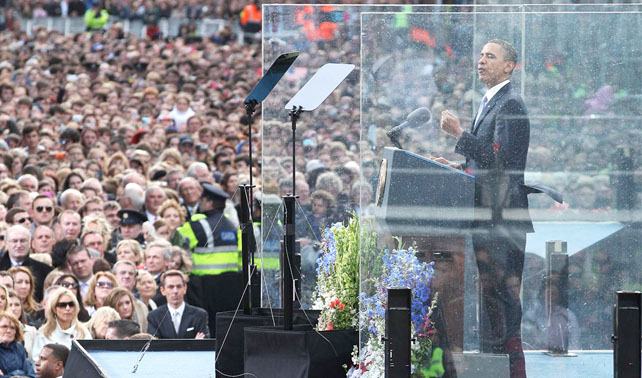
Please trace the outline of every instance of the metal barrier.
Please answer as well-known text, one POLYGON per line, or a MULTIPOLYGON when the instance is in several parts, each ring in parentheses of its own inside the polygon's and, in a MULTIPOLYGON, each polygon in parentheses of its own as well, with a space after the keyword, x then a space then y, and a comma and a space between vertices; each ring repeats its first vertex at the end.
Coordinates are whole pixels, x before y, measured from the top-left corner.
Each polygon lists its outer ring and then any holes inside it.
MULTIPOLYGON (((226 25, 230 26, 234 31, 243 33, 236 26, 237 22, 233 25, 229 21, 221 19, 212 19, 192 20, 185 18, 172 18, 168 19, 160 19, 158 26, 163 36, 168 37, 174 37, 179 35, 181 25, 191 22, 195 23, 198 34, 202 36, 209 36, 221 31, 226 25)), ((55 30, 65 35, 81 33, 86 30, 85 22, 83 17, 50 17, 46 18, 21 19, 21 30, 27 33, 28 36, 32 36, 34 28, 44 27, 48 30, 55 30)), ((115 23, 120 22, 123 26, 124 32, 133 34, 139 37, 144 37, 146 32, 146 27, 142 20, 122 20, 116 17, 110 17, 109 21, 105 26, 106 29, 115 23)))

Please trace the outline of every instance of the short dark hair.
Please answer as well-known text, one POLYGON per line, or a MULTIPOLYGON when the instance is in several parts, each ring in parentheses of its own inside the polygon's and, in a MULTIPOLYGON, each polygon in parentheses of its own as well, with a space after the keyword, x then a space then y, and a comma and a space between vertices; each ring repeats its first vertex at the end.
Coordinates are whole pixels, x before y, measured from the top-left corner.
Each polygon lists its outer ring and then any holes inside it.
POLYGON ((116 332, 117 337, 120 339, 128 338, 132 336, 141 332, 139 324, 131 320, 121 319, 119 320, 115 320, 108 323, 108 328, 113 328, 116 332))
POLYGON ((47 348, 51 350, 52 352, 51 354, 55 361, 62 361, 64 367, 66 363, 70 350, 65 346, 60 344, 50 343, 51 344, 47 344, 42 348, 47 348))
POLYGON ((69 262, 69 257, 83 252, 83 251, 87 253, 88 257, 91 258, 91 255, 86 247, 82 246, 75 246, 75 247, 67 252, 67 262, 69 262))
POLYGON ((491 43, 499 45, 501 48, 504 56, 504 60, 512 62, 516 64, 518 56, 517 57, 517 52, 514 46, 508 42, 504 40, 495 38, 488 41, 487 43, 491 43))

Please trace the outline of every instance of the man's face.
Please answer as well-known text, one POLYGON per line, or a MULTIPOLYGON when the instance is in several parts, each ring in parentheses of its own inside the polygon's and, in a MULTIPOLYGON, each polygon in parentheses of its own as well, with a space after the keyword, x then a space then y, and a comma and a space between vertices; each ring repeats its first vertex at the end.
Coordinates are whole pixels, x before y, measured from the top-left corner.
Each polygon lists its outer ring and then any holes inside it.
POLYGON ((83 246, 86 248, 90 248, 95 250, 99 252, 101 256, 103 256, 105 247, 103 239, 100 235, 95 233, 91 233, 86 235, 83 240, 83 246))
POLYGON ((80 280, 85 281, 92 275, 93 261, 90 257, 88 251, 81 251, 70 256, 69 255, 68 262, 72 273, 76 275, 80 280))
POLYGON ((49 224, 54 216, 54 207, 51 199, 44 198, 39 198, 33 202, 32 207, 32 218, 34 222, 38 225, 49 224))
POLYGON ((68 195, 66 201, 63 205, 64 210, 72 210, 77 211, 81 208, 82 204, 83 201, 82 196, 73 194, 72 195, 68 195))
POLYGON ((195 182, 191 181, 182 184, 180 192, 182 197, 185 203, 190 206, 194 206, 198 202, 201 195, 201 190, 195 182))
POLYGON ((9 88, 4 88, 3 87, 1 97, 2 95, 3 102, 7 102, 11 101, 14 95, 14 90, 9 88))
POLYGON ((23 179, 20 184, 21 188, 29 192, 37 192, 38 188, 38 184, 37 179, 33 178, 28 178, 30 179, 23 179))
POLYGON ((179 182, 185 176, 180 172, 175 172, 167 176, 167 186, 172 189, 176 190, 179 182))
MULTIPOLYGON (((89 215, 93 214, 98 215, 103 215, 103 208, 99 203, 93 202, 89 202, 91 203, 87 203, 85 215, 89 215)), ((90 191, 92 190, 87 190, 90 191)))
POLYGON ((29 214, 26 212, 19 212, 14 215, 14 221, 12 225, 21 225, 25 227, 30 227, 30 221, 29 214))
POLYGON ((190 154, 193 152, 194 146, 194 145, 190 143, 185 142, 180 144, 179 144, 178 148, 182 155, 183 154, 190 154))
POLYGON ((204 182, 213 183, 213 176, 209 170, 203 167, 198 167, 195 172, 196 176, 196 180, 200 182, 204 182))
POLYGON ((165 278, 164 286, 161 286, 161 293, 166 297, 168 304, 172 305, 172 307, 176 308, 182 305, 184 296, 186 293, 187 288, 180 276, 176 276, 172 275, 165 278))
POLYGON ((478 63, 478 73, 480 81, 486 84, 487 88, 491 88, 510 77, 510 73, 514 67, 514 63, 505 61, 504 53, 500 45, 493 43, 487 43, 482 49, 478 63))
POLYGON ((28 230, 18 229, 13 230, 7 238, 7 246, 10 258, 16 261, 23 261, 29 255, 30 237, 28 230))
POLYGON ((159 189, 157 190, 151 190, 147 195, 145 199, 145 206, 146 210, 152 214, 156 214, 161 205, 165 199, 164 192, 159 189))
POLYGON ((80 216, 75 214, 64 214, 61 219, 60 225, 62 233, 64 238, 68 240, 76 240, 79 236, 81 229, 80 216))
POLYGON ((32 201, 30 196, 27 194, 23 194, 25 195, 20 196, 17 206, 23 209, 30 209, 32 201))
POLYGON ((163 272, 166 268, 167 262, 164 258, 163 250, 159 247, 152 247, 147 250, 146 255, 146 259, 145 261, 147 270, 153 275, 163 272))
POLYGON ((134 224, 132 225, 120 225, 120 228, 123 240, 134 239, 141 233, 142 229, 142 225, 138 224, 134 224))
POLYGON ((119 285, 124 287, 131 291, 133 291, 136 284, 136 269, 128 264, 120 263, 116 268, 115 272, 114 272, 119 285))
POLYGON ((79 161, 84 160, 84 154, 82 148, 72 148, 72 149, 68 151, 70 161, 79 161))
POLYGON ((32 249, 37 253, 51 253, 53 246, 56 242, 53 230, 45 226, 42 226, 35 229, 32 242, 32 249))
POLYGON ((104 213, 105 217, 108 221, 114 228, 118 228, 120 224, 120 219, 117 214, 119 209, 115 208, 112 208, 104 210, 104 213))
POLYGON ((62 361, 56 361, 52 355, 52 350, 46 347, 44 347, 41 351, 39 356, 35 363, 35 370, 37 378, 54 378, 62 375, 63 369, 63 365, 62 361))
POLYGON ((24 136, 24 144, 31 149, 37 147, 39 141, 39 137, 38 132, 34 130, 30 133, 24 136))

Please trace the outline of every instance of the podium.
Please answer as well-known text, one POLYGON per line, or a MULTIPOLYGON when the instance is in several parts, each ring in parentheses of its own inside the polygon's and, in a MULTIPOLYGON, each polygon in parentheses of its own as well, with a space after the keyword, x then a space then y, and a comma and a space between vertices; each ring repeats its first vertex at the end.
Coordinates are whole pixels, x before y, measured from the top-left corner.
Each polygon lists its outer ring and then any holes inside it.
POLYGON ((439 292, 439 311, 443 316, 437 316, 436 325, 440 331, 440 345, 453 351, 463 351, 464 287, 466 236, 474 219, 474 177, 460 170, 454 169, 408 151, 386 147, 383 152, 383 159, 379 174, 376 217, 378 225, 384 233, 394 237, 400 236, 406 248, 415 244, 419 261, 435 261, 435 274, 433 280, 433 292, 439 292))

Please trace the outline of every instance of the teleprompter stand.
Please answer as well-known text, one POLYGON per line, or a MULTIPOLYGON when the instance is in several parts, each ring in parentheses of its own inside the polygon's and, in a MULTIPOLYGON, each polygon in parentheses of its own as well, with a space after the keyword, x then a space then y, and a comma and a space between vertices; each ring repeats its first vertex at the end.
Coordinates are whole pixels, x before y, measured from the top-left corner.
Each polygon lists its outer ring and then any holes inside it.
MULTIPOLYGON (((356 66, 349 64, 338 64, 328 63, 321 68, 285 106, 289 111, 292 128, 292 166, 296 167, 296 123, 303 111, 313 111, 339 86, 356 66)), ((282 276, 282 286, 283 290, 282 297, 284 316, 284 329, 292 330, 292 312, 294 296, 293 287, 297 284, 293 283, 293 275, 300 273, 300 266, 294 265, 295 257, 295 240, 296 236, 295 221, 296 183, 296 169, 294 167, 292 177, 292 194, 283 197, 285 203, 284 222, 285 230, 283 244, 283 258, 281 262, 282 276)))
POLYGON ((248 119, 248 138, 250 175, 249 180, 249 185, 239 185, 242 195, 242 205, 240 222, 242 231, 242 254, 243 286, 248 288, 243 294, 243 310, 245 315, 250 314, 253 306, 251 299, 253 291, 259 291, 260 280, 257 275, 255 279, 250 278, 255 276, 256 269, 255 258, 256 242, 253 227, 252 219, 254 215, 253 192, 253 164, 252 135, 253 115, 256 110, 256 106, 263 101, 277 84, 298 56, 300 52, 293 52, 280 55, 270 67, 263 77, 256 85, 244 101, 244 105, 248 119), (243 201, 247 201, 244 206, 243 201), (249 287, 248 282, 252 283, 249 287))
POLYGON ((244 343, 243 328, 251 326, 263 326, 281 324, 282 318, 281 312, 259 308, 260 296, 260 279, 255 261, 255 254, 257 245, 253 222, 254 217, 253 184, 253 159, 252 136, 253 116, 258 105, 267 97, 300 54, 297 52, 290 52, 279 56, 246 98, 244 104, 248 121, 248 131, 250 178, 249 185, 239 185, 241 196, 241 203, 240 220, 242 235, 242 267, 244 292, 242 299, 243 311, 241 315, 234 311, 223 312, 216 314, 216 346, 217 354, 216 359, 217 377, 236 376, 243 373, 243 357, 244 343))
MULTIPOLYGON (((316 331, 313 324, 301 325, 293 324, 294 307, 299 305, 300 291, 294 288, 300 287, 300 263, 295 255, 296 243, 295 211, 296 199, 296 177, 293 171, 292 184, 292 193, 283 196, 284 206, 284 228, 281 258, 283 322, 283 327, 250 327, 245 329, 245 343, 244 360, 245 373, 260 376, 315 377, 332 377, 346 374, 342 366, 350 361, 350 356, 353 346, 358 343, 358 334, 356 330, 316 331)), ((296 168, 296 124, 302 112, 315 110, 354 69, 354 65, 344 64, 325 64, 286 105, 292 125, 292 163, 296 168)))

